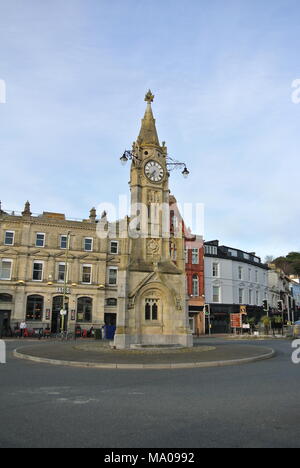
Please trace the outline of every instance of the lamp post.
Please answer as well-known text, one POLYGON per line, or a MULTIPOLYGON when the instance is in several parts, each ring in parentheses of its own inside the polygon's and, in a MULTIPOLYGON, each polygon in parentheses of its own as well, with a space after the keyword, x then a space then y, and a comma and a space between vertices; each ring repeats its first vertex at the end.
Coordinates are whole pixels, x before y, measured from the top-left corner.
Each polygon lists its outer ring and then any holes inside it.
MULTIPOLYGON (((175 160, 169 156, 167 154, 166 159, 166 163, 168 171, 171 171, 175 169, 183 169, 182 174, 184 178, 187 178, 190 173, 185 163, 175 160)), ((120 159, 122 165, 125 166, 128 161, 132 160, 139 163, 141 162, 139 158, 131 151, 126 149, 120 159)))

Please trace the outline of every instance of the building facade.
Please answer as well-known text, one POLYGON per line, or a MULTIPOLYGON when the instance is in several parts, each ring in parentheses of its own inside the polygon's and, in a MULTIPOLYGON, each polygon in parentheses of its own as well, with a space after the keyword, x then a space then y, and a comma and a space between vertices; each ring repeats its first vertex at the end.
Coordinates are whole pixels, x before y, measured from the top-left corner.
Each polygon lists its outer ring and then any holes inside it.
POLYGON ((206 303, 210 305, 211 318, 210 316, 212 333, 227 333, 231 332, 230 319, 230 314, 240 313, 241 306, 245 306, 246 313, 250 317, 256 317, 258 320, 262 315, 263 311, 262 307, 263 301, 268 299, 268 266, 262 263, 260 258, 253 253, 245 252, 237 249, 219 245, 219 241, 204 242, 205 254, 205 297, 206 303))
POLYGON ((269 286, 269 294, 268 298, 269 312, 274 315, 282 315, 284 323, 291 323, 295 321, 297 309, 294 295, 297 299, 297 284, 287 275, 273 264, 269 264, 268 278, 269 286))
POLYGON ((2 325, 14 327, 25 319, 29 328, 50 328, 53 333, 58 332, 61 325, 60 312, 63 308, 63 294, 66 286, 67 315, 64 326, 72 330, 77 324, 85 328, 100 327, 106 323, 111 324, 116 322, 118 298, 118 273, 122 266, 122 250, 126 249, 126 240, 99 239, 96 230, 97 226, 95 209, 91 210, 89 219, 81 221, 68 221, 63 214, 53 213, 44 213, 39 216, 32 215, 28 201, 22 214, 8 213, 1 209, 0 216, 0 313, 2 325), (69 246, 67 262, 65 256, 69 246), (70 243, 68 247, 68 235, 70 235, 70 243))

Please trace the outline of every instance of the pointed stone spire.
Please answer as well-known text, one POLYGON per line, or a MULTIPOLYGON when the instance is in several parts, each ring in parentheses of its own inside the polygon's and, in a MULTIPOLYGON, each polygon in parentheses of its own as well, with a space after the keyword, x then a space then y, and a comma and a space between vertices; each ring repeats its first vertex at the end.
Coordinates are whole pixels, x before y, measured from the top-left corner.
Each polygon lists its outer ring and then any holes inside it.
POLYGON ((145 101, 147 102, 147 106, 145 114, 142 120, 142 124, 140 132, 137 141, 140 146, 145 146, 149 145, 160 146, 154 119, 152 110, 151 106, 151 102, 154 100, 154 96, 150 90, 149 90, 145 97, 145 101))

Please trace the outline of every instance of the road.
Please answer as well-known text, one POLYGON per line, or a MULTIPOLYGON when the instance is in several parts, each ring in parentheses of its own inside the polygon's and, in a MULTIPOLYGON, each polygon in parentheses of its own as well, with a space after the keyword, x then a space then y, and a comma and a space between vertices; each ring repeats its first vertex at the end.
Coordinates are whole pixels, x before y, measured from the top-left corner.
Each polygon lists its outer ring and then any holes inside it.
MULTIPOLYGON (((270 340, 258 344, 274 348, 277 352, 276 357, 270 360, 239 366, 217 368, 170 370, 102 370, 80 369, 37 364, 12 358, 11 352, 19 343, 8 341, 8 363, 0 366, 0 448, 29 447, 92 447, 115 448, 192 448, 215 447, 300 447, 300 365, 293 364, 291 360, 292 349, 290 341, 270 340)), ((221 340, 214 338, 202 340, 203 344, 219 344, 221 340)))

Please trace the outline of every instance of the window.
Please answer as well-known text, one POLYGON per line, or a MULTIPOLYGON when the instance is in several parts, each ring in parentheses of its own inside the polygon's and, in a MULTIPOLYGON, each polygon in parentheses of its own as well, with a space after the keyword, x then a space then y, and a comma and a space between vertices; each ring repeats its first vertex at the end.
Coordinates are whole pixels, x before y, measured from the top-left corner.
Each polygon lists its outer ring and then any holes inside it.
POLYGON ((14 237, 15 233, 12 231, 6 231, 5 234, 5 239, 4 244, 7 245, 14 245, 14 237))
POLYGON ((194 249, 196 248, 192 249, 192 264, 198 264, 199 262, 199 249, 194 249))
POLYGON ((60 248, 63 249, 67 249, 68 243, 68 236, 64 235, 61 235, 60 238, 60 248))
POLYGON ((252 273, 251 275, 251 270, 249 267, 248 272, 248 280, 251 281, 252 273))
POLYGON ((250 288, 249 290, 249 305, 252 305, 252 292, 253 292, 250 288))
POLYGON ((244 300, 243 301, 244 297, 244 290, 240 288, 239 291, 239 304, 243 304, 244 300))
POLYGON ((230 249, 228 249, 228 254, 232 256, 237 257, 238 254, 236 250, 230 249))
POLYGON ((243 279, 243 267, 239 266, 238 269, 238 279, 241 280, 243 279))
POLYGON ((145 302, 145 320, 148 321, 152 320, 153 321, 157 321, 158 319, 158 306, 159 300, 157 299, 146 299, 145 302))
POLYGON ((116 241, 111 241, 110 244, 110 253, 113 254, 118 254, 118 242, 116 241))
POLYGON ((110 267, 108 270, 108 284, 112 286, 118 285, 117 284, 118 269, 115 267, 110 267))
POLYGON ((60 282, 64 282, 65 280, 65 275, 66 267, 65 263, 59 263, 58 266, 58 281, 60 282))
POLYGON ((258 272, 256 269, 255 274, 255 282, 258 283, 258 272))
POLYGON ((93 251, 93 238, 85 238, 84 241, 84 250, 87 251, 93 251))
POLYGON ((220 287, 217 286, 213 286, 213 302, 215 303, 219 303, 220 301, 220 287))
POLYGON ((217 255, 217 247, 215 246, 206 245, 205 248, 205 253, 209 255, 217 255))
POLYGON ((0 294, 0 302, 11 303, 13 300, 13 296, 9 294, 3 293, 4 294, 0 294))
POLYGON ((45 245, 45 234, 43 233, 37 233, 36 236, 36 247, 44 247, 45 245))
POLYGON ((12 260, 6 259, 1 259, 0 262, 0 279, 3 280, 11 280, 12 264, 12 260))
POLYGON ((212 271, 213 277, 219 277, 219 264, 217 263, 213 263, 213 273, 212 271))
POLYGON ((256 305, 260 306, 258 305, 260 305, 259 296, 259 292, 257 289, 256 294, 256 305))
POLYGON ((82 283, 87 284, 91 284, 92 280, 92 266, 90 265, 83 265, 82 270, 82 283))
POLYGON ((42 296, 36 295, 30 295, 32 296, 28 296, 27 301, 26 316, 26 320, 34 321, 38 321, 42 320, 43 309, 44 303, 44 299, 42 296))
POLYGON ((192 295, 196 297, 200 296, 199 295, 199 280, 198 275, 194 274, 192 280, 192 295))
POLYGON ((117 299, 115 298, 108 298, 106 301, 106 305, 112 307, 116 307, 117 305, 117 299))
POLYGON ((93 301, 92 298, 86 297, 82 297, 78 299, 77 304, 77 321, 80 322, 91 322, 92 320, 92 305, 93 301))
POLYGON ((42 281, 43 279, 43 262, 41 262, 35 261, 33 264, 33 278, 32 276, 33 281, 42 281))

